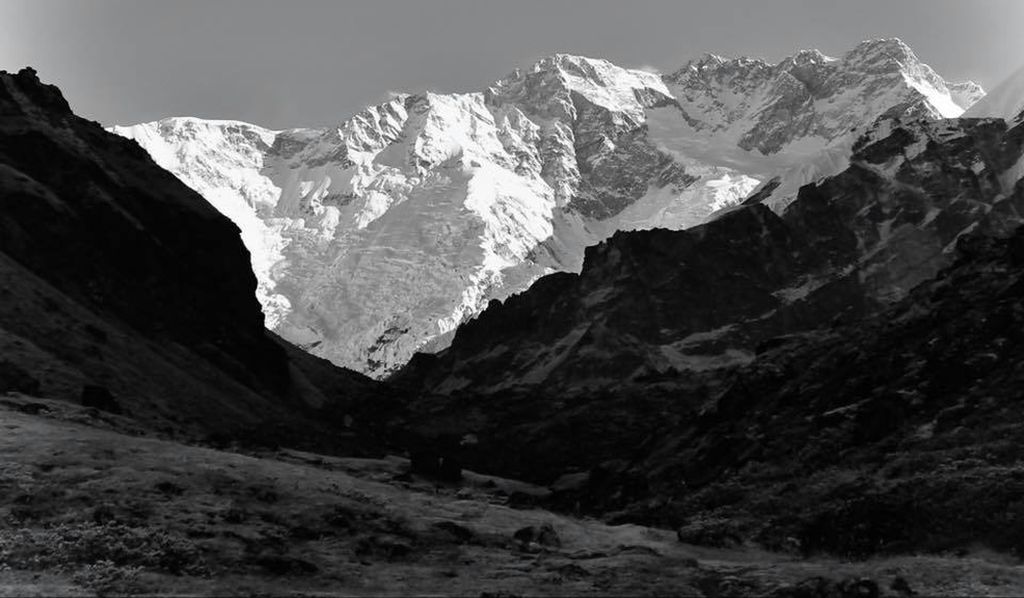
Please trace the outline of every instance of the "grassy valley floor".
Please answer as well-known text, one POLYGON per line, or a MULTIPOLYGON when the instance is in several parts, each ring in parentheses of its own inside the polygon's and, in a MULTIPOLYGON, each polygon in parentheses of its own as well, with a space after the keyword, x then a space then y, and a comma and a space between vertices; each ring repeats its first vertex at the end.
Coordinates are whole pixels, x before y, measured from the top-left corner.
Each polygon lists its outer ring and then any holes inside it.
POLYGON ((612 595, 667 594, 686 596, 754 595, 803 596, 826 595, 800 592, 830 587, 856 590, 857 579, 889 595, 994 595, 1024 595, 1024 568, 1017 559, 981 551, 959 556, 908 556, 853 562, 770 553, 751 547, 725 550, 678 543, 674 532, 632 525, 615 526, 526 507, 515 508, 547 490, 517 482, 468 473, 461 484, 441 485, 409 475, 405 459, 342 459, 284 450, 255 455, 190 446, 146 436, 128 420, 62 402, 9 394, 0 401, 0 596, 125 594, 226 595, 612 595))

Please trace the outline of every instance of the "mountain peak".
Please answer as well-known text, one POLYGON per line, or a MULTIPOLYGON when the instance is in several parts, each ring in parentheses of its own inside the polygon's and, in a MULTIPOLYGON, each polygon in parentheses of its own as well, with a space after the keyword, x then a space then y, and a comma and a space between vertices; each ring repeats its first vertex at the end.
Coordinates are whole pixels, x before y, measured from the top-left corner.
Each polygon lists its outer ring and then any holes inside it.
POLYGON ((611 86, 624 84, 628 86, 636 86, 637 78, 645 80, 640 86, 650 87, 657 86, 658 75, 640 70, 621 67, 607 60, 565 53, 558 53, 538 59, 525 74, 520 68, 502 80, 519 79, 528 74, 539 74, 550 73, 559 75, 568 82, 570 87, 576 87, 584 82, 601 86, 611 86))
POLYGON ((893 63, 911 64, 919 63, 919 59, 910 47, 899 38, 891 37, 865 40, 860 43, 844 56, 845 61, 850 62, 893 63))
MULTIPOLYGON (((821 64, 835 61, 836 59, 827 55, 816 49, 805 49, 799 51, 788 59, 797 65, 817 64, 821 64)), ((785 59, 783 63, 788 62, 785 59)))
POLYGON ((952 99, 960 106, 966 109, 971 107, 981 99, 985 97, 986 93, 982 86, 971 80, 962 82, 946 83, 952 99))
POLYGON ((540 58, 533 64, 531 70, 535 72, 550 70, 556 70, 578 68, 604 66, 611 66, 611 63, 603 59, 597 59, 584 56, 567 53, 556 53, 551 55, 540 58))
POLYGON ((726 58, 716 54, 708 52, 702 54, 699 58, 688 63, 687 67, 693 69, 699 70, 705 68, 711 68, 719 66, 727 62, 726 58))
MULTIPOLYGON (((921 64, 919 60, 910 47, 899 38, 892 37, 864 40, 844 55, 842 60, 847 63, 885 64, 887 67, 899 65, 904 66, 921 64)), ((681 68, 669 76, 669 80, 680 80, 688 75, 712 73, 725 69, 736 69, 767 68, 773 66, 761 58, 746 56, 731 58, 708 52, 688 62, 681 68)), ((837 58, 829 56, 817 49, 803 49, 773 65, 775 69, 788 70, 793 67, 805 67, 811 65, 821 65, 839 62, 837 58)))
POLYGON ((708 52, 686 63, 677 73, 713 71, 723 67, 740 66, 768 66, 767 62, 760 58, 746 56, 736 57, 726 57, 708 52))
POLYGON ((1024 65, 1004 81, 998 85, 988 94, 975 103, 965 115, 971 117, 993 117, 1002 118, 1008 121, 1015 122, 1024 112, 1024 65))
POLYGON ((41 82, 35 69, 31 67, 25 67, 13 75, 4 71, 0 71, 0 79, 5 83, 10 80, 11 86, 8 90, 15 102, 29 112, 43 107, 48 117, 55 115, 70 115, 72 110, 57 86, 46 84, 41 82), (23 94, 22 98, 17 97, 23 94))
POLYGON ((889 37, 885 38, 873 38, 861 41, 855 48, 855 50, 859 48, 868 49, 874 49, 897 53, 908 53, 913 54, 912 48, 901 39, 897 37, 889 37))
POLYGON ((576 118, 571 97, 574 93, 594 105, 617 114, 627 114, 632 123, 641 122, 644 105, 650 98, 667 97, 668 93, 660 75, 645 71, 620 67, 606 60, 562 53, 541 58, 527 69, 517 69, 491 86, 485 93, 489 102, 499 104, 519 104, 527 110, 570 119, 576 118))

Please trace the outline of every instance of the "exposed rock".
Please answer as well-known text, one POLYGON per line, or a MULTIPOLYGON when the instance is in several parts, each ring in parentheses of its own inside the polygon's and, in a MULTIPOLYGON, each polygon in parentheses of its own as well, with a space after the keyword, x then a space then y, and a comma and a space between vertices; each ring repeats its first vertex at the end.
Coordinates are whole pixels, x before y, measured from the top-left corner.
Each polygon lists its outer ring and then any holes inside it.
POLYGON ((677 530, 677 537, 680 542, 705 546, 724 547, 735 547, 743 544, 743 535, 737 526, 728 520, 709 520, 704 519, 688 523, 677 530))
POLYGON ((513 538, 519 543, 520 547, 525 549, 532 545, 550 548, 557 548, 561 546, 561 540, 554 528, 550 523, 545 523, 538 526, 529 526, 519 529, 514 533, 513 538))

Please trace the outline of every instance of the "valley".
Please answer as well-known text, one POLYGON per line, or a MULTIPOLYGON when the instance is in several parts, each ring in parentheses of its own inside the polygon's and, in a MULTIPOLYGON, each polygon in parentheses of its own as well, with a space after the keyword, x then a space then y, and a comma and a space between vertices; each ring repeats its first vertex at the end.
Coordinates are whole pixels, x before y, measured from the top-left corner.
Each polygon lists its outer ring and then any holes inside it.
POLYGON ((991 91, 943 79, 897 38, 867 40, 837 58, 805 50, 777 62, 706 55, 669 74, 657 74, 569 54, 550 55, 475 92, 399 94, 330 128, 272 130, 237 121, 180 117, 125 127, 106 127, 75 115, 61 91, 29 68, 0 76, 0 595, 463 595, 499 598, 529 595, 660 595, 801 598, 1014 595, 1024 590, 1019 390, 1024 381, 1024 140, 1018 76, 991 91))
POLYGON ((1024 575, 1011 559, 981 550, 959 555, 879 558, 856 562, 771 553, 752 547, 717 549, 679 543, 672 531, 633 525, 616 525, 509 504, 510 498, 544 489, 469 472, 460 484, 441 484, 409 474, 407 460, 339 458, 270 448, 254 453, 225 452, 141 436, 123 419, 95 415, 61 402, 19 395, 0 400, 0 488, 4 488, 0 508, 9 524, 0 529, 0 595, 23 596, 118 594, 233 595, 261 594, 319 596, 426 594, 483 596, 648 594, 758 596, 799 596, 797 588, 831 584, 865 588, 886 595, 1004 595, 1024 588, 1024 575), (547 525, 555 532, 542 543, 519 541, 517 531, 547 525))

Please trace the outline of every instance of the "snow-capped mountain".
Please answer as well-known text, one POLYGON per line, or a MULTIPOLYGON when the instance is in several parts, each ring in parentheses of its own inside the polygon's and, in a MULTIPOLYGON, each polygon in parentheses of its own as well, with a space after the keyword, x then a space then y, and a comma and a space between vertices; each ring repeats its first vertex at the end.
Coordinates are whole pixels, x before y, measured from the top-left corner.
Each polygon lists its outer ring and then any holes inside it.
POLYGON ((838 59, 807 50, 773 65, 750 57, 730 60, 708 55, 667 76, 622 68, 602 60, 559 54, 512 73, 477 93, 399 95, 332 128, 272 131, 244 123, 178 118, 113 129, 138 141, 151 155, 238 224, 251 255, 269 328, 335 363, 382 377, 425 345, 442 346, 450 332, 493 300, 522 290, 544 273, 579 270, 585 248, 620 230, 689 227, 706 221, 712 213, 736 204, 763 183, 782 173, 765 203, 781 210, 800 184, 842 171, 856 134, 883 115, 935 118, 957 116, 983 93, 975 83, 948 84, 897 39, 866 41, 838 59))

